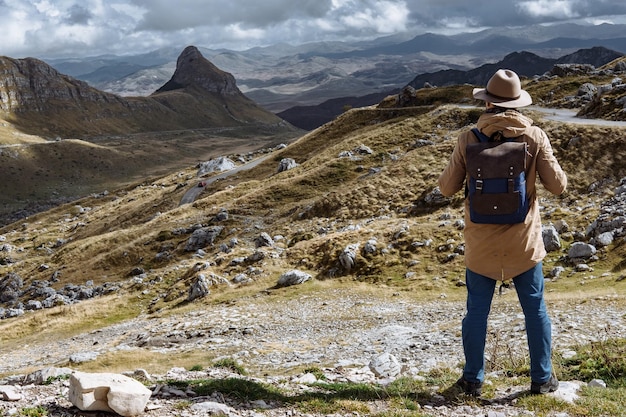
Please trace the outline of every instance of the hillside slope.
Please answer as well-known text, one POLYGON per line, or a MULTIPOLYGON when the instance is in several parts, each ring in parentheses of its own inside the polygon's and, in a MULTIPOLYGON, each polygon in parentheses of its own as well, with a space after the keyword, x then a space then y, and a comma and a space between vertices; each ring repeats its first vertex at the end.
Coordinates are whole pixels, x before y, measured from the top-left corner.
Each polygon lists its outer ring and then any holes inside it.
MULTIPOLYGON (((37 282, 59 289, 67 285, 124 285, 135 270, 139 271, 155 296, 149 304, 136 300, 138 310, 150 312, 174 307, 185 301, 190 286, 198 277, 197 262, 204 264, 202 274, 212 277, 216 293, 246 291, 246 285, 220 285, 240 275, 264 289, 273 285, 281 273, 298 267, 321 280, 339 278, 452 292, 462 277, 463 263, 457 252, 462 245, 461 232, 452 223, 462 219, 461 194, 450 200, 436 197, 436 181, 453 147, 455 135, 475 122, 481 110, 446 105, 438 107, 380 108, 356 108, 273 154, 254 168, 208 185, 198 200, 190 205, 178 205, 196 171, 192 167, 155 180, 62 206, 0 229, 5 244, 14 249, 3 255, 2 272, 20 275, 25 289, 37 282), (341 255, 349 245, 357 245, 356 262, 350 267, 341 262, 341 255), (278 163, 289 157, 299 165, 287 172, 277 172, 278 163), (368 241, 376 248, 372 253, 362 251, 368 241)), ((541 193, 544 222, 566 221, 570 229, 562 236, 563 248, 546 260, 547 271, 558 264, 575 271, 563 256, 575 240, 585 239, 587 226, 599 215, 601 199, 609 197, 626 173, 624 129, 548 122, 533 114, 550 136, 556 154, 568 174, 571 185, 566 195, 558 198, 541 193)), ((605 282, 607 291, 615 284, 613 273, 623 271, 623 246, 618 243, 604 249, 596 265, 594 276, 610 273, 597 281, 605 282)), ((133 300, 136 289, 132 285, 127 297, 133 300)), ((5 303, 5 307, 14 306, 21 298, 5 303)), ((566 279, 562 285, 567 288, 573 283, 566 279)))

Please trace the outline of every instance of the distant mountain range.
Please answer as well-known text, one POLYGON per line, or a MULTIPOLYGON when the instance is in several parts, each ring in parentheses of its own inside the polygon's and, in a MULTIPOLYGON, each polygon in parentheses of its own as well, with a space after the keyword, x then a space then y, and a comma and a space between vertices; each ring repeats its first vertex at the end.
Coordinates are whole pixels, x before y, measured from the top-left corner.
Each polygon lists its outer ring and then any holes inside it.
MULTIPOLYGON (((557 64, 566 63, 588 64, 599 67, 623 55, 622 53, 610 50, 603 47, 596 47, 588 49, 583 49, 556 59, 545 58, 529 52, 515 52, 507 55, 500 61, 488 64, 484 64, 476 68, 469 70, 448 69, 430 73, 419 74, 406 85, 417 89, 427 86, 445 86, 462 84, 485 85, 491 76, 500 68, 506 68, 516 71, 520 76, 531 77, 544 74, 557 64)), ((379 93, 375 93, 363 96, 344 97, 331 99, 314 106, 297 106, 278 113, 281 118, 302 129, 309 130, 316 128, 340 115, 346 108, 367 106, 377 104, 386 96, 399 93, 400 88, 379 93)))
MULTIPOLYGON (((546 59, 557 59, 580 50, 599 46, 626 54, 626 25, 605 24, 593 26, 573 24, 550 25, 538 25, 506 30, 501 28, 448 36, 432 34, 418 34, 404 33, 364 42, 321 42, 295 46, 282 44, 253 48, 245 51, 215 50, 197 46, 205 57, 220 69, 234 75, 241 92, 268 110, 279 113, 296 106, 314 106, 332 99, 380 94, 407 85, 418 75, 446 70, 468 71, 486 64, 502 61, 504 57, 513 52, 529 52, 546 59)), ((101 90, 124 96, 149 95, 168 81, 175 69, 175 62, 181 48, 164 49, 133 56, 103 56, 75 59, 54 59, 47 62, 62 73, 78 78, 101 90)))

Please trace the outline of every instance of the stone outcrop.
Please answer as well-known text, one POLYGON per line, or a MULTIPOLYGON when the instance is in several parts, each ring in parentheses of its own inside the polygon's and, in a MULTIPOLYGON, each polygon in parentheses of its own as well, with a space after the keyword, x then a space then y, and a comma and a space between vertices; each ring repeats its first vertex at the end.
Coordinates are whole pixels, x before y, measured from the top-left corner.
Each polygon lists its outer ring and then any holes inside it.
POLYGON ((222 172, 227 171, 233 169, 236 165, 232 160, 227 157, 221 157, 204 162, 200 163, 197 175, 199 177, 208 174, 216 172, 222 172))
POLYGON ((311 275, 302 271, 298 270, 293 270, 285 273, 281 275, 278 281, 276 286, 280 288, 280 287, 284 287, 302 284, 303 283, 311 279, 311 275))
POLYGON ((0 85, 0 110, 14 113, 37 112, 47 111, 52 104, 66 108, 77 107, 90 103, 122 103, 124 100, 117 96, 109 93, 103 92, 91 87, 87 83, 62 74, 44 62, 34 58, 16 59, 5 57, 0 57, 0 71, 2 83, 0 85))
POLYGON ((175 90, 182 88, 192 88, 196 87, 209 92, 221 95, 242 95, 241 91, 237 88, 235 78, 229 73, 222 71, 205 58, 195 46, 187 46, 178 58, 175 72, 171 79, 163 86, 154 93, 158 93, 175 90))

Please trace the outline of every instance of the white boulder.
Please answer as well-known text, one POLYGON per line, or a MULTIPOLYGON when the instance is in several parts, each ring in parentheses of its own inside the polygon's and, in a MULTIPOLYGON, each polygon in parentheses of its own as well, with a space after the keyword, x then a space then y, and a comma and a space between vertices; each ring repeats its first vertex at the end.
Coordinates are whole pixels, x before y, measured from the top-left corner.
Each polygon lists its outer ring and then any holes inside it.
POLYGON ((69 399, 73 405, 83 411, 100 411, 113 412, 125 417, 136 416, 144 412, 147 403, 151 396, 151 391, 138 381, 134 379, 120 374, 106 373, 91 373, 75 372, 70 377, 69 399))

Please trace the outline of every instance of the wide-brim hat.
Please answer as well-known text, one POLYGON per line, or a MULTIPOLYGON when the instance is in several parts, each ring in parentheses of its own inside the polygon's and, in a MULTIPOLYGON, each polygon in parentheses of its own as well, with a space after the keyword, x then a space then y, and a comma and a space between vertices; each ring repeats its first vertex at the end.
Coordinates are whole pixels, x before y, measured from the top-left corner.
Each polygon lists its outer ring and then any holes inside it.
POLYGON ((499 107, 510 108, 515 108, 527 106, 532 104, 532 99, 529 93, 521 88, 521 83, 517 74, 513 71, 505 69, 500 69, 491 77, 487 84, 486 88, 473 88, 473 97, 477 99, 492 103, 499 107))

